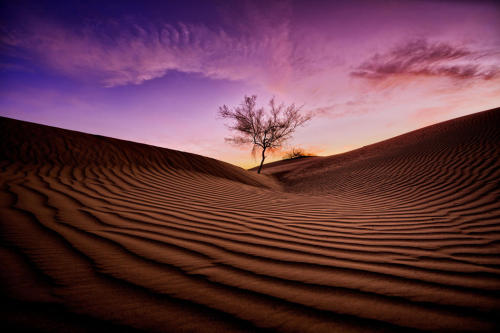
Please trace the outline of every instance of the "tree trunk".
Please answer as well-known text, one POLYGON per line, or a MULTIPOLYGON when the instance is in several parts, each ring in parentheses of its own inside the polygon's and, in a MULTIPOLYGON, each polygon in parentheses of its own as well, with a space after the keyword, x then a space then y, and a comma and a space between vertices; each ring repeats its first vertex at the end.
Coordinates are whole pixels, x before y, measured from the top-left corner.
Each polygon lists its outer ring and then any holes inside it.
POLYGON ((262 152, 262 158, 258 171, 259 175, 260 174, 265 158, 265 149, 266 151, 265 147, 262 152))

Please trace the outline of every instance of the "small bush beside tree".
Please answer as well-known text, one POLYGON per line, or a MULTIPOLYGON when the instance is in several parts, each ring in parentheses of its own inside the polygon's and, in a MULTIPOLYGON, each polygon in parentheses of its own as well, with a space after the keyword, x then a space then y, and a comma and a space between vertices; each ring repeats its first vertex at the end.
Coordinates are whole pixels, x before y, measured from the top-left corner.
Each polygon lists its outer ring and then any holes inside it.
POLYGON ((315 154, 310 153, 306 152, 306 150, 302 148, 299 148, 295 147, 290 150, 285 152, 282 156, 282 160, 289 159, 299 158, 302 157, 315 156, 315 154))

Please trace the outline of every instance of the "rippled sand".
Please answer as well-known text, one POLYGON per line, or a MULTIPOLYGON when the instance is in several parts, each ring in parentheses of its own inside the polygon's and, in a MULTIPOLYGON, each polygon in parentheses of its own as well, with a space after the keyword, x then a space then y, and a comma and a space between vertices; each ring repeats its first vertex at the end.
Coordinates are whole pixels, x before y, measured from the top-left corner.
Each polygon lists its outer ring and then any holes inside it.
POLYGON ((0 317, 3 326, 10 329, 34 329, 42 331, 238 331, 333 332, 430 330, 435 331, 495 331, 500 305, 500 108, 448 121, 340 155, 277 162, 264 166, 265 176, 201 156, 129 142, 0 118, 0 263, 1 300, 6 306, 0 317))

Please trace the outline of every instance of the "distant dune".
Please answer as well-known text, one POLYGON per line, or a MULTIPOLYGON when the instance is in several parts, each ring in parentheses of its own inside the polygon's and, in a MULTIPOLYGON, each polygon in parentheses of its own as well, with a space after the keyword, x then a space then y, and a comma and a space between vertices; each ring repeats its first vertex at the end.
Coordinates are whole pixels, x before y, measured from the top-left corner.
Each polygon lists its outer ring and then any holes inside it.
POLYGON ((0 117, 0 246, 1 324, 5 330, 59 332, 113 331, 198 332, 262 331, 305 332, 428 331, 456 332, 499 331, 500 304, 500 109, 494 109, 434 125, 340 155, 276 162, 264 166, 264 176, 213 159, 187 153, 23 122, 0 117))

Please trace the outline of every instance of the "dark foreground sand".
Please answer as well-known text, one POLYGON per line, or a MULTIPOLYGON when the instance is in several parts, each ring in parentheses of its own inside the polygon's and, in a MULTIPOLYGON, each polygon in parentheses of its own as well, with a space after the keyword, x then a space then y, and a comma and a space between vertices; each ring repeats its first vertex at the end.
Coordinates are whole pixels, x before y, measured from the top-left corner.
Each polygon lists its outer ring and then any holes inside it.
POLYGON ((53 332, 110 331, 246 331, 273 330, 289 332, 432 331, 496 331, 500 305, 500 108, 435 125, 345 154, 275 163, 264 168, 267 175, 259 175, 212 159, 176 151, 0 118, 0 279, 2 310, 0 318, 2 328, 53 332))

